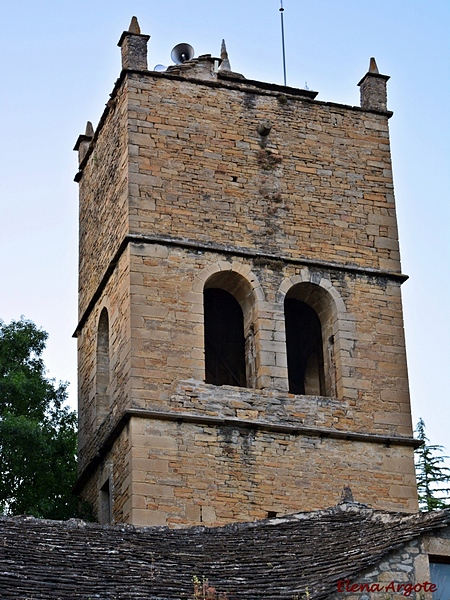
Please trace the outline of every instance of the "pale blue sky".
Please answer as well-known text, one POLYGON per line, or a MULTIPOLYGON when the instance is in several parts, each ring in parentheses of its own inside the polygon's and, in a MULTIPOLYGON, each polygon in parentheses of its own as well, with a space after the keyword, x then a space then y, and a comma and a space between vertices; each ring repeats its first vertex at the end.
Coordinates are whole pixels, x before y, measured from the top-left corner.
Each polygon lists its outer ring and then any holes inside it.
MULTIPOLYGON (((50 333, 46 360, 51 376, 70 381, 71 402, 76 402, 76 342, 71 337, 77 321, 77 185, 72 181, 78 166, 72 147, 88 120, 97 123, 120 70, 120 52, 116 45, 122 31, 127 29, 132 15, 137 15, 143 32, 152 36, 149 45, 149 65, 170 64, 170 50, 176 43, 187 42, 194 46, 196 54, 219 54, 222 37, 226 40, 233 69, 253 79, 282 83, 279 0, 216 1, 208 0, 134 0, 12 1, 0 5, 0 29, 2 82, 0 92, 0 271, 1 275, 0 318, 7 322, 24 314, 50 333)), ((432 442, 446 445, 450 454, 450 395, 447 375, 450 370, 450 197, 450 3, 446 0, 284 0, 288 86, 307 87, 319 92, 318 100, 359 105, 358 82, 368 69, 370 56, 375 56, 381 73, 392 76, 388 84, 388 106, 395 113, 390 122, 394 173, 403 269, 411 278, 403 287, 408 356, 414 421, 423 416, 432 442)))

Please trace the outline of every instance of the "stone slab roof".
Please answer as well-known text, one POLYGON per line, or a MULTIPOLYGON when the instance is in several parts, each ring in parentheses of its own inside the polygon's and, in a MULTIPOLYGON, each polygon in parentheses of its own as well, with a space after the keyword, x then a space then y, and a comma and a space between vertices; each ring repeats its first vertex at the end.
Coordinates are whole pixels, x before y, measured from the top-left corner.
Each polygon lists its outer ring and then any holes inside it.
POLYGON ((0 519, 0 587, 2 599, 39 600, 77 599, 90 600, 179 600, 193 597, 192 578, 205 576, 218 591, 227 592, 229 600, 285 599, 290 600, 307 589, 312 600, 325 598, 336 591, 336 582, 340 579, 351 579, 409 541, 426 533, 436 532, 450 524, 450 510, 409 515, 372 510, 357 504, 347 503, 328 510, 297 514, 258 522, 229 525, 221 528, 193 528, 181 530, 162 528, 137 528, 130 526, 103 526, 75 520, 60 522, 23 517, 0 519))

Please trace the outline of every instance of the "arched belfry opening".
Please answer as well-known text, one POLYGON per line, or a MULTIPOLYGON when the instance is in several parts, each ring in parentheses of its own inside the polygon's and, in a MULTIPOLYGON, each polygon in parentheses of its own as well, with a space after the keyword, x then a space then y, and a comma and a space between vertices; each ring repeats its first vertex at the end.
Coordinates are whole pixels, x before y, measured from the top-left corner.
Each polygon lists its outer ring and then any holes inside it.
POLYGON ((254 304, 254 295, 250 285, 247 280, 236 272, 224 271, 211 276, 206 282, 204 288, 204 318, 205 382, 215 385, 229 385, 241 387, 255 387, 255 363, 253 318, 254 304))
POLYGON ((319 396, 335 396, 335 383, 333 323, 333 313, 328 293, 317 285, 309 283, 300 283, 290 289, 285 298, 284 305, 289 391, 293 394, 319 396))
POLYGON ((325 395, 324 373, 321 324, 316 312, 306 303, 296 298, 286 298, 284 307, 285 317, 287 356, 289 384, 289 391, 294 394, 311 395, 325 395))
POLYGON ((243 316, 242 310, 236 299, 228 292, 219 288, 212 288, 204 290, 205 347, 205 376, 206 382, 216 385, 229 385, 246 387, 245 358, 245 346, 243 316))
POLYGON ((110 346, 109 323, 109 318, 107 309, 103 308, 100 315, 97 334, 96 363, 96 416, 98 424, 104 420, 108 412, 110 404, 109 398, 110 366, 110 346))

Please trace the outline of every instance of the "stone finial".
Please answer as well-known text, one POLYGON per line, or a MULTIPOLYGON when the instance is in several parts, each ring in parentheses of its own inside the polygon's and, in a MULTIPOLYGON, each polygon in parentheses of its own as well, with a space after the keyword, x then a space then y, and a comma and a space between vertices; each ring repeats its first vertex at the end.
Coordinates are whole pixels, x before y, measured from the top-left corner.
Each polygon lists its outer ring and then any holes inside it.
POLYGON ((91 142, 94 136, 94 131, 92 123, 89 120, 86 125, 85 134, 81 134, 78 138, 75 145, 74 150, 78 152, 78 158, 79 164, 81 164, 87 153, 91 142))
POLYGON ((228 53, 226 47, 225 41, 223 38, 221 48, 221 64, 219 68, 220 71, 231 71, 231 67, 230 62, 228 57, 228 53))
POLYGON ((121 47, 122 55, 122 69, 141 70, 148 70, 147 55, 147 43, 151 36, 141 34, 141 30, 137 18, 133 16, 128 31, 123 32, 117 46, 121 47))
POLYGON ((350 486, 345 486, 342 491, 340 503, 339 501, 339 505, 340 504, 354 503, 354 499, 353 496, 350 486))
POLYGON ((378 66, 374 57, 371 57, 370 62, 369 69, 369 73, 374 74, 372 73, 379 74, 378 66))
POLYGON ((369 70, 357 85, 360 86, 361 104, 361 108, 371 110, 375 110, 385 112, 387 111, 387 82, 390 77, 385 75, 380 74, 374 57, 373 56, 370 60, 369 70))
POLYGON ((85 136, 88 137, 92 138, 94 135, 94 131, 92 123, 93 122, 87 121, 85 133, 85 136))
POLYGON ((138 22, 137 17, 133 16, 131 20, 128 32, 131 33, 139 35, 141 34, 141 30, 138 22))

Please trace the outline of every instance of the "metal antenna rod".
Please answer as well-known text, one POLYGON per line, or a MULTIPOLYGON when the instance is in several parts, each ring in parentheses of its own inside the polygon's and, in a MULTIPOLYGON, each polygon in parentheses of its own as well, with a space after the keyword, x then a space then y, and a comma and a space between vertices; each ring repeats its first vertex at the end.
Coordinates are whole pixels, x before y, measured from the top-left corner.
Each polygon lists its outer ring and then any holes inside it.
POLYGON ((288 85, 287 84, 286 81, 286 67, 285 46, 284 25, 284 14, 283 0, 280 0, 280 5, 281 5, 280 9, 281 21, 282 46, 283 63, 284 81, 284 86, 288 85))

